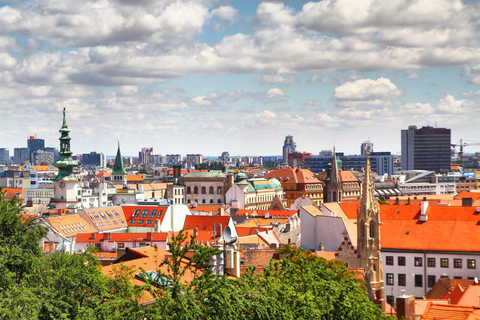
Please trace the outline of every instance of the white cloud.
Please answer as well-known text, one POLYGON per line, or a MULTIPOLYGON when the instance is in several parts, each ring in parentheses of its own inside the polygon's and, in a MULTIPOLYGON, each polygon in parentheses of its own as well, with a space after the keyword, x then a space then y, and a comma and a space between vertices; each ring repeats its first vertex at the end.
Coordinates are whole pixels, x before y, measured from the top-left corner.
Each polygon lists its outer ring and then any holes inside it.
POLYGON ((234 22, 238 19, 238 10, 235 8, 231 6, 222 6, 212 10, 212 15, 219 17, 220 19, 227 20, 234 22))
POLYGON ((396 85, 386 78, 380 78, 376 80, 368 79, 361 79, 351 82, 347 82, 335 88, 334 91, 333 97, 339 107, 371 106, 386 106, 396 104, 398 99, 402 94, 402 90, 398 89, 396 85))
POLYGON ((277 84, 281 83, 288 84, 297 84, 298 82, 298 78, 294 75, 290 75, 286 77, 283 76, 279 74, 272 74, 270 75, 262 75, 251 80, 253 82, 259 82, 265 84, 277 84))
POLYGON ((455 98, 454 97, 450 95, 446 95, 444 98, 440 99, 440 100, 437 105, 437 109, 440 113, 455 114, 463 114, 467 111, 466 104, 467 100, 455 100, 455 98))
POLYGON ((476 84, 480 84, 480 64, 476 64, 478 65, 470 66, 466 67, 465 70, 465 76, 469 77, 470 78, 470 82, 476 84))
POLYGON ((285 96, 287 94, 282 89, 276 88, 272 88, 265 92, 265 94, 266 98, 271 99, 277 99, 285 96))

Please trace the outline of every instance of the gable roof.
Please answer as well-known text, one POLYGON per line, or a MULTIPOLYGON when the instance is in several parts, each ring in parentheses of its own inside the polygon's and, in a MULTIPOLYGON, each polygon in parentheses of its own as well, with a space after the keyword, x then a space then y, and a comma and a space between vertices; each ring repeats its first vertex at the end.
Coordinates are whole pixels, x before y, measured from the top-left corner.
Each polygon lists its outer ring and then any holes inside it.
POLYGON ((211 243, 218 241, 225 228, 228 224, 230 220, 230 216, 221 216, 199 215, 187 215, 184 224, 184 230, 193 230, 198 227, 198 233, 196 239, 199 243, 204 243, 207 241, 211 243), (220 235, 217 231, 217 227, 220 223, 222 227, 220 235))
POLYGON ((348 171, 342 170, 340 171, 339 172, 340 180, 343 182, 360 182, 360 180, 354 175, 352 171, 348 171))
POLYGON ((273 177, 277 179, 283 184, 306 184, 321 183, 319 179, 315 175, 313 172, 308 169, 292 168, 280 168, 275 170, 271 171, 264 176, 265 179, 269 179, 273 177))
POLYGON ((95 233, 98 231, 92 227, 86 220, 78 214, 71 214, 60 216, 46 217, 45 220, 58 232, 65 237, 71 237, 75 236, 79 233, 95 233))
POLYGON ((145 227, 154 227, 155 220, 160 220, 162 223, 169 206, 130 206, 124 205, 126 206, 122 206, 128 226, 145 227))
POLYGON ((80 215, 95 228, 100 231, 105 231, 113 229, 123 228, 127 228, 127 225, 124 213, 122 207, 117 206, 115 207, 106 207, 89 209, 85 209, 79 212, 80 215))
POLYGON ((424 314, 422 316, 421 320, 436 320, 440 319, 459 320, 476 320, 480 319, 480 307, 467 307, 454 305, 450 305, 438 304, 430 303, 427 307, 424 314))

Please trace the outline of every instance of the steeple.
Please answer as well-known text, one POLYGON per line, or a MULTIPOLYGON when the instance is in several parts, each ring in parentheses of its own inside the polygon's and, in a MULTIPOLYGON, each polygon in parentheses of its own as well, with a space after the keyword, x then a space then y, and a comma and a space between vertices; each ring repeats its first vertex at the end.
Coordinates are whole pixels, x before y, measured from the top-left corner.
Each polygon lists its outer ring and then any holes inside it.
POLYGON ((77 166, 77 162, 71 158, 72 153, 70 149, 70 142, 71 138, 69 136, 70 129, 68 127, 66 121, 66 113, 64 107, 63 112, 63 123, 61 129, 58 131, 61 133, 60 142, 60 149, 59 153, 60 157, 54 164, 59 170, 58 176, 53 180, 56 181, 62 180, 69 181, 77 181, 76 177, 73 173, 73 168, 77 166))
POLYGON ((121 183, 125 184, 127 183, 126 176, 126 171, 124 165, 123 160, 120 149, 120 145, 118 141, 118 147, 116 156, 113 170, 112 174, 112 178, 113 182, 121 183))
POLYGON ((327 189, 325 193, 326 197, 324 195, 324 202, 342 202, 342 187, 340 178, 339 173, 338 165, 338 161, 334 146, 332 154, 332 160, 331 165, 329 169, 328 177, 326 183, 326 187, 327 189))
POLYGON ((365 279, 370 300, 376 302, 384 304, 384 290, 383 271, 380 250, 381 249, 380 242, 380 208, 378 202, 375 198, 374 193, 374 186, 369 159, 370 151, 366 150, 366 156, 365 175, 362 190, 362 197, 360 207, 360 211, 357 215, 357 244, 358 254, 360 258, 362 267, 365 271, 365 279))

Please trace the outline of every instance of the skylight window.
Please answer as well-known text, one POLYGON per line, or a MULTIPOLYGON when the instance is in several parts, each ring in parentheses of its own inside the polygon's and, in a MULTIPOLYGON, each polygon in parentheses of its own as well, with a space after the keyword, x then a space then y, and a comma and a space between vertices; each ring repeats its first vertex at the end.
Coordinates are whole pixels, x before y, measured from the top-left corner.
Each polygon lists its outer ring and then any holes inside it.
POLYGON ((117 218, 120 218, 120 216, 116 210, 112 210, 114 214, 117 218))
POLYGON ((105 215, 102 211, 99 211, 100 214, 104 220, 108 220, 107 219, 105 215))
POLYGON ((157 214, 157 210, 152 210, 149 215, 148 218, 155 218, 156 214, 157 214))
POLYGON ((134 211, 132 215, 132 218, 136 218, 140 213, 140 209, 138 209, 134 211))
POLYGON ((142 218, 146 218, 149 211, 150 210, 143 210, 140 216, 142 218))
POLYGON ((140 224, 144 224, 145 219, 144 221, 144 219, 139 219, 137 223, 140 224))
POLYGON ((106 215, 107 214, 109 218, 113 219, 114 218, 112 214, 108 211, 106 211, 106 215))

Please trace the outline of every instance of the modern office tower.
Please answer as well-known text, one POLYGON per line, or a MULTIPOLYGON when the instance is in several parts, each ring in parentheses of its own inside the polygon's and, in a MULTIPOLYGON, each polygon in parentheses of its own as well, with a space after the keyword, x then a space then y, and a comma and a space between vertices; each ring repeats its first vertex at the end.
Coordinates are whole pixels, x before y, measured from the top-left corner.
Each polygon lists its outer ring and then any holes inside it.
POLYGON ((223 151, 219 159, 223 162, 226 163, 230 162, 230 156, 229 152, 225 151, 223 151))
POLYGON ((0 165, 8 164, 10 163, 10 159, 9 150, 8 148, 0 148, 0 165))
POLYGON ((98 153, 93 151, 93 152, 82 154, 82 165, 85 166, 91 165, 89 166, 105 167, 106 163, 106 158, 104 154, 102 153, 98 153))
POLYGON ((409 126, 408 130, 401 130, 402 170, 426 170, 439 172, 451 170, 451 130, 444 128, 435 128, 428 126, 423 127, 419 129, 415 126, 409 126))
POLYGON ((189 168, 193 167, 197 164, 199 164, 203 163, 203 155, 199 154, 187 154, 186 156, 186 160, 187 168, 189 168))
POLYGON ((39 150, 44 150, 45 146, 45 140, 43 139, 38 139, 31 135, 27 141, 27 148, 28 146, 30 156, 29 157, 30 160, 33 164, 33 153, 39 150))
POLYGON ((293 136, 289 135, 287 135, 284 142, 283 149, 283 164, 288 164, 288 155, 291 153, 296 152, 296 144, 293 139, 293 136))
POLYGON ((36 151, 35 151, 31 154, 32 158, 32 164, 35 165, 41 165, 43 164, 48 165, 52 165, 54 162, 54 153, 52 152, 47 152, 42 150, 38 150, 36 151))
POLYGON ((27 148, 14 148, 14 163, 17 164, 22 164, 25 162, 29 162, 30 158, 29 149, 27 148))
POLYGON ((364 141, 361 145, 361 154, 362 156, 366 156, 366 151, 369 150, 371 154, 373 151, 373 143, 371 141, 367 140, 368 141, 364 141))

